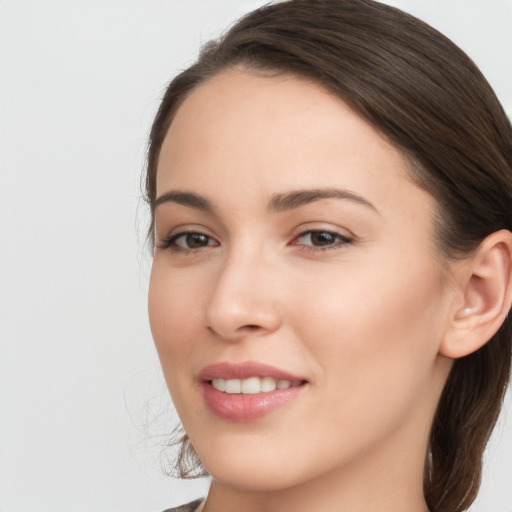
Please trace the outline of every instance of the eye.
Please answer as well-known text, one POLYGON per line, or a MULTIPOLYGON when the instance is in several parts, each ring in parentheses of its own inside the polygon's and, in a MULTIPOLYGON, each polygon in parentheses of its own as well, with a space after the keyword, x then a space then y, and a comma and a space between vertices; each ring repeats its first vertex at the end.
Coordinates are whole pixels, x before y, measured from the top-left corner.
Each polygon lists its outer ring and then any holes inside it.
POLYGON ((190 251, 212 246, 217 246, 218 242, 211 237, 203 233, 197 232, 182 232, 170 236, 170 237, 163 241, 160 247, 164 249, 168 248, 177 252, 182 251, 190 251))
POLYGON ((302 233, 294 240, 293 245, 299 245, 304 246, 305 249, 312 250, 332 249, 352 243, 352 239, 339 233, 322 230, 311 230, 302 233))

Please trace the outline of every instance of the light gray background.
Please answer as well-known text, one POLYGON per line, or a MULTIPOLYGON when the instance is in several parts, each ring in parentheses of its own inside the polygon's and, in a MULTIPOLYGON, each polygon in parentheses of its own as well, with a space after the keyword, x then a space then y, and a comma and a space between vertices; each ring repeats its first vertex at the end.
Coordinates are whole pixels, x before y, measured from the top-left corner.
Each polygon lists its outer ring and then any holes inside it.
MULTIPOLYGON (((165 84, 176 71, 190 63, 199 46, 242 13, 264 3, 256 0, 0 0, 0 508, 0 512, 155 512, 205 493, 207 481, 188 484, 162 477, 157 465, 158 444, 172 419, 165 411, 167 401, 146 318, 147 279, 150 262, 142 247, 146 219, 143 205, 139 205, 139 177, 143 162, 148 128, 165 84)), ((398 0, 388 2, 418 15, 449 35, 473 57, 492 83, 504 104, 512 111, 512 0, 398 0)), ((512 418, 504 414, 486 456, 487 464, 481 496, 473 512, 512 512, 512 418)))

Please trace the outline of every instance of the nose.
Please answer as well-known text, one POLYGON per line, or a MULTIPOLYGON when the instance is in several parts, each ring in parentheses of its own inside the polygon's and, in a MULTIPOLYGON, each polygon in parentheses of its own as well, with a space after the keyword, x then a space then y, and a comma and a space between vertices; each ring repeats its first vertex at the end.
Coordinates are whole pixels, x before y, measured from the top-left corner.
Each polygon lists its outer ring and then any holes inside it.
POLYGON ((207 328, 225 341, 237 341, 249 335, 262 336, 273 332, 278 329, 282 321, 280 312, 278 280, 276 274, 276 265, 260 256, 248 252, 229 255, 217 274, 213 291, 206 308, 206 324, 207 328))

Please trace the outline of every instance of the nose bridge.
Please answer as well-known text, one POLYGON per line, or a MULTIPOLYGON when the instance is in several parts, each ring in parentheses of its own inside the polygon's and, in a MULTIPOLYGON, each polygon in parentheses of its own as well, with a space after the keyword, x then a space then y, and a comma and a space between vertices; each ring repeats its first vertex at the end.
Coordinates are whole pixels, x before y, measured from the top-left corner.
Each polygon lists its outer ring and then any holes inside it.
POLYGON ((247 243, 240 243, 230 249, 218 271, 216 282, 206 309, 206 326, 225 339, 237 339, 245 333, 259 331, 261 335, 266 332, 271 332, 279 326, 280 320, 275 278, 276 267, 265 253, 263 246, 256 247, 252 242, 247 243))

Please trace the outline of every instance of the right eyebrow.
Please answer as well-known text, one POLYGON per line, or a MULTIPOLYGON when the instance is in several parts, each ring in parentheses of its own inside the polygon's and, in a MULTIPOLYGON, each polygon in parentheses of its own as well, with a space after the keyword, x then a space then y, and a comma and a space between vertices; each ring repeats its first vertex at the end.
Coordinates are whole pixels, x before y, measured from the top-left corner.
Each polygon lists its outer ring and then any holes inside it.
POLYGON ((194 193, 178 191, 170 191, 161 195, 155 200, 154 209, 155 209, 162 204, 171 202, 208 212, 213 212, 214 210, 213 205, 204 197, 194 193))

